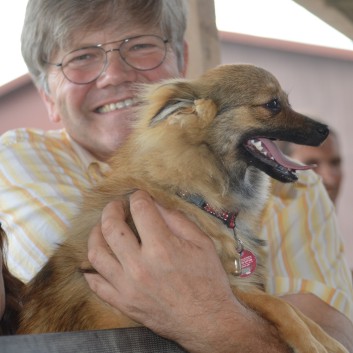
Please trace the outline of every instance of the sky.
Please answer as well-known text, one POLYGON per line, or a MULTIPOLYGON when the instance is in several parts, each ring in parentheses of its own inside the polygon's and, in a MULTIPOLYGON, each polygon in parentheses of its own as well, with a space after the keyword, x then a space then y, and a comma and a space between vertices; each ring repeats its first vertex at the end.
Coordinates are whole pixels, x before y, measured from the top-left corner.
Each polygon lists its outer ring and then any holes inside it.
POLYGON ((27 0, 18 0, 8 1, 0 0, 0 41, 2 48, 1 47, 0 64, 0 86, 5 83, 10 81, 22 75, 28 71, 22 59, 20 48, 20 40, 21 32, 27 0))
MULTIPOLYGON (((235 32, 263 37, 273 38, 339 48, 353 50, 353 42, 331 27, 291 0, 215 0, 216 20, 218 29, 226 31, 235 32)), ((0 42, 2 46, 0 58, 0 86, 26 73, 27 69, 21 57, 20 44, 21 31, 27 0, 2 1, 0 3, 0 42)))
POLYGON ((353 50, 353 44, 351 40, 292 0, 215 0, 216 20, 217 26, 219 30, 249 34, 262 37, 273 38, 343 49, 353 50))

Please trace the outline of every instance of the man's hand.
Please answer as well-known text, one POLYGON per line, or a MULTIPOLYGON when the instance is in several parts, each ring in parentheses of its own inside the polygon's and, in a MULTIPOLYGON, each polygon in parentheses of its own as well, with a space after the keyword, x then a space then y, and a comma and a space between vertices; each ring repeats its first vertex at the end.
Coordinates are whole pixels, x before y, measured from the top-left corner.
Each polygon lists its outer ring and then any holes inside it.
POLYGON ((166 210, 159 206, 145 192, 139 191, 130 196, 130 205, 132 216, 141 239, 141 244, 125 221, 123 206, 118 202, 112 202, 105 209, 102 216, 102 223, 93 230, 89 240, 89 260, 100 275, 89 274, 85 275, 91 288, 98 296, 136 321, 148 327, 156 333, 176 341, 191 352, 251 352, 255 351, 268 352, 287 352, 288 348, 279 341, 272 327, 240 304, 232 293, 227 276, 218 257, 214 244, 198 227, 178 212, 166 210))

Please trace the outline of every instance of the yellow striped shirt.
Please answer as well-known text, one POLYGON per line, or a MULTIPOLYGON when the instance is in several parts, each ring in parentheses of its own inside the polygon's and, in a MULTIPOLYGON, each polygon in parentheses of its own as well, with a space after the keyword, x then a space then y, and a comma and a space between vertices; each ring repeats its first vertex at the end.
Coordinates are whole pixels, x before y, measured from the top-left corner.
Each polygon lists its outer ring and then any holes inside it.
MULTIPOLYGON (((5 133, 0 140, 0 220, 9 237, 8 265, 14 274, 25 281, 30 280, 42 266, 51 254, 56 245, 65 239, 65 230, 70 224, 70 219, 77 213, 84 188, 89 187, 102 177, 109 167, 105 164, 97 161, 86 151, 72 141, 64 130, 46 131, 26 129, 19 129, 5 133)), ((353 321, 353 292, 350 272, 343 256, 343 245, 338 233, 334 209, 318 177, 313 172, 301 172, 299 181, 294 184, 284 184, 273 181, 272 195, 264 212, 260 237, 268 241, 269 265, 267 285, 267 291, 276 295, 311 292, 343 313, 353 321)))
POLYGON ((262 217, 262 231, 260 236, 268 242, 269 275, 266 290, 271 293, 278 295, 301 293, 313 293, 324 301, 343 313, 353 322, 353 300, 352 277, 344 253, 343 242, 338 230, 335 210, 319 177, 312 171, 298 172, 299 180, 294 184, 283 184, 276 181, 272 181, 272 195, 262 217))

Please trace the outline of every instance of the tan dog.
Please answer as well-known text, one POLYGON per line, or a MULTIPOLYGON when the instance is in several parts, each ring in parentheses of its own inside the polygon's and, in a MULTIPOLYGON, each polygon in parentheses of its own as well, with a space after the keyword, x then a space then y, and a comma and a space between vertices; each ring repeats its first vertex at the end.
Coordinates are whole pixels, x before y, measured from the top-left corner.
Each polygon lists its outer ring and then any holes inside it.
POLYGON ((347 352, 341 345, 326 335, 319 327, 283 301, 263 292, 264 276, 263 270, 265 261, 260 242, 256 237, 257 223, 268 196, 269 175, 283 182, 291 182, 296 180, 295 170, 307 168, 291 162, 279 154, 271 139, 280 139, 302 144, 319 145, 328 135, 327 127, 293 111, 288 103, 287 97, 274 77, 265 70, 249 65, 225 65, 209 71, 199 79, 193 81, 173 80, 147 87, 143 95, 143 101, 136 127, 128 139, 111 161, 112 173, 103 183, 87 194, 80 214, 73 227, 68 233, 68 239, 55 253, 49 261, 29 285, 24 300, 24 308, 20 333, 112 328, 137 325, 131 320, 101 301, 89 288, 82 274, 82 265, 87 263, 87 239, 91 230, 100 218, 101 211, 108 202, 114 199, 128 200, 128 195, 137 189, 148 191, 162 206, 179 210, 196 222, 201 229, 213 239, 236 296, 248 306, 261 314, 277 328, 281 337, 297 352, 307 353, 320 352, 347 352))

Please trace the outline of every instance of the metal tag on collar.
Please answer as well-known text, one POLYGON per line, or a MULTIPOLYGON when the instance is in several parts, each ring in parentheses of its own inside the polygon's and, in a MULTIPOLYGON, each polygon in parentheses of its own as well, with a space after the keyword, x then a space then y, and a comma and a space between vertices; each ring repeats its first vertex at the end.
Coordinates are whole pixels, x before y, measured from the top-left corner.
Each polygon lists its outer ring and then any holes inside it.
POLYGON ((234 238, 236 242, 236 255, 234 263, 234 270, 233 274, 242 278, 248 277, 249 276, 255 271, 256 267, 256 257, 251 251, 244 249, 243 243, 242 242, 237 235, 234 228, 233 230, 234 234, 234 238))

